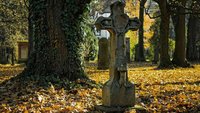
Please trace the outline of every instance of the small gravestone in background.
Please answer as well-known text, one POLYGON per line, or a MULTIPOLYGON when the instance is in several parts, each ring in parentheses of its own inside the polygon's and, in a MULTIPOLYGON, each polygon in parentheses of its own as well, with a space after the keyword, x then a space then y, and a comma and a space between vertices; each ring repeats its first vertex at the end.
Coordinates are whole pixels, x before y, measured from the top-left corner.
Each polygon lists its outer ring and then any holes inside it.
POLYGON ((131 60, 130 59, 130 38, 126 38, 126 51, 127 61, 129 64, 131 60))
POLYGON ((14 52, 14 48, 7 46, 0 46, 0 64, 10 64, 14 65, 15 62, 13 61, 15 60, 14 57, 15 57, 14 52))
POLYGON ((7 64, 8 63, 8 59, 7 55, 8 55, 6 47, 1 46, 0 49, 0 64, 7 64))
MULTIPOLYGON (((99 38, 99 44, 98 42, 99 47, 98 58, 98 69, 103 70, 105 70, 109 68, 109 58, 110 52, 109 54, 110 42, 110 37, 109 39, 105 38, 101 38, 100 40, 99 38)), ((126 50, 127 62, 130 63, 130 38, 126 37, 126 50)))
POLYGON ((28 58, 28 41, 26 40, 22 41, 18 41, 18 62, 22 63, 20 62, 26 62, 28 58))
POLYGON ((98 58, 98 69, 100 69, 104 70, 109 68, 109 47, 108 49, 109 42, 107 38, 103 38, 99 39, 99 44, 98 42, 99 47, 98 58))
POLYGON ((136 60, 139 59, 139 45, 137 43, 135 46, 135 57, 134 61, 138 61, 136 60))
POLYGON ((95 24, 98 30, 99 29, 107 30, 109 31, 111 35, 110 40, 110 70, 109 75, 110 73, 110 79, 104 84, 102 94, 103 101, 103 105, 101 106, 97 106, 97 110, 98 109, 108 112, 116 112, 121 111, 117 108, 123 108, 130 107, 135 105, 135 85, 128 80, 128 69, 127 65, 126 44, 126 40, 125 35, 128 30, 132 30, 136 31, 139 27, 140 23, 138 18, 129 19, 129 17, 124 12, 125 2, 120 0, 113 0, 115 1, 111 1, 111 6, 110 4, 111 12, 111 16, 109 17, 99 17, 96 22, 95 24))

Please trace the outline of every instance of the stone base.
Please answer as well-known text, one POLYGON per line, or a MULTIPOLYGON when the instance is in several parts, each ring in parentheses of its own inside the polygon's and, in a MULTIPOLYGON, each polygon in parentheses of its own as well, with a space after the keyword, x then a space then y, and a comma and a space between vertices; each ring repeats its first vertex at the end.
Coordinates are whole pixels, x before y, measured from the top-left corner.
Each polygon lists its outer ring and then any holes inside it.
POLYGON ((113 106, 128 107, 126 106, 131 107, 135 105, 135 85, 127 81, 127 85, 123 84, 120 85, 117 81, 113 82, 112 81, 108 81, 108 82, 104 84, 103 89, 102 95, 103 99, 103 105, 106 106, 113 106))
POLYGON ((133 107, 110 107, 101 105, 97 105, 96 107, 95 105, 95 109, 102 112, 111 113, 123 113, 127 111, 133 111, 133 110, 137 113, 147 113, 147 111, 144 107, 136 105, 133 107))

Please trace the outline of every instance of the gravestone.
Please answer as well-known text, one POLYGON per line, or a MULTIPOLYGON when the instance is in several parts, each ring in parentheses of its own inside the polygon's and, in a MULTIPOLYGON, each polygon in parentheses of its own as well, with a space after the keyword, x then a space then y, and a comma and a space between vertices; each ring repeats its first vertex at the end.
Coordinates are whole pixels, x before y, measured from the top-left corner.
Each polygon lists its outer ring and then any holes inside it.
POLYGON ((133 60, 137 61, 138 58, 139 60, 139 45, 137 43, 135 46, 135 59, 133 60))
POLYGON ((98 42, 99 47, 98 58, 98 69, 104 70, 109 68, 109 47, 108 49, 109 42, 107 38, 102 38, 100 39, 99 40, 99 44, 98 42))
POLYGON ((28 57, 28 41, 18 41, 18 62, 23 62, 27 61, 28 57))
POLYGON ((103 105, 99 108, 100 110, 102 106, 104 108, 121 107, 130 107, 135 105, 135 85, 128 80, 128 71, 126 49, 126 40, 125 35, 128 30, 132 30, 136 31, 139 27, 140 23, 138 18, 129 19, 129 17, 124 13, 125 1, 115 0, 111 2, 111 6, 110 4, 111 12, 111 16, 109 17, 99 17, 96 22, 95 24, 98 30, 107 30, 109 31, 111 35, 110 40, 110 67, 109 69, 110 79, 104 84, 102 93, 103 99, 103 105))
POLYGON ((1 46, 0 49, 0 64, 7 64, 8 62, 7 56, 8 56, 7 50, 6 47, 1 46))
POLYGON ((130 63, 130 38, 126 38, 126 50, 127 62, 130 63))
POLYGON ((0 64, 10 64, 14 65, 14 56, 15 58, 14 53, 14 48, 13 48, 9 46, 0 46, 0 64))

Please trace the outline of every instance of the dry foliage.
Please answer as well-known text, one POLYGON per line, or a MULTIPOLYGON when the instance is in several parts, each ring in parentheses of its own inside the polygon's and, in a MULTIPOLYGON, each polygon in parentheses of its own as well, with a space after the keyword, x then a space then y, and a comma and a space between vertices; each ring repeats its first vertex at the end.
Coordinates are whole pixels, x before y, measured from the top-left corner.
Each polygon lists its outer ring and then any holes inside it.
MULTIPOLYGON (((101 104, 101 88, 97 87, 93 87, 77 85, 77 86, 71 89, 59 88, 53 85, 47 88, 41 87, 36 87, 33 82, 23 84, 17 80, 12 82, 9 81, 10 78, 14 77, 23 70, 23 66, 17 66, 13 67, 9 66, 0 66, 0 112, 20 112, 27 113, 32 112, 37 113, 41 112, 43 113, 50 112, 62 112, 71 113, 82 112, 93 112, 98 113, 99 111, 94 111, 94 105, 101 104)), ((158 70, 153 66, 149 64, 131 64, 129 70, 129 77, 130 81, 134 81, 136 85, 137 104, 143 106, 147 108, 148 112, 192 112, 196 113, 196 112, 200 111, 200 65, 195 65, 195 68, 182 69, 182 68, 167 70, 158 70)), ((95 66, 88 66, 86 70, 90 77, 98 83, 102 84, 107 81, 109 77, 109 70, 97 70, 95 66)), ((79 80, 75 82, 71 82, 71 85, 87 82, 79 80)))

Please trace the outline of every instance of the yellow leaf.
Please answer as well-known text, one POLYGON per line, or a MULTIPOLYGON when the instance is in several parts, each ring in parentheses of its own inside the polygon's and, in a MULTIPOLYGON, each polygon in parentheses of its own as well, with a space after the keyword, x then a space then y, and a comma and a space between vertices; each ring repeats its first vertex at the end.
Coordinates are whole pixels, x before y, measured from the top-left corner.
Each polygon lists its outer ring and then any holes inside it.
POLYGON ((44 111, 51 111, 53 109, 51 107, 47 107, 42 109, 44 111))
POLYGON ((60 107, 60 105, 53 105, 52 108, 55 109, 59 109, 60 107))
POLYGON ((64 110, 62 111, 72 111, 74 108, 70 106, 66 106, 64 110))
POLYGON ((26 110, 22 113, 29 113, 28 110, 26 110))

